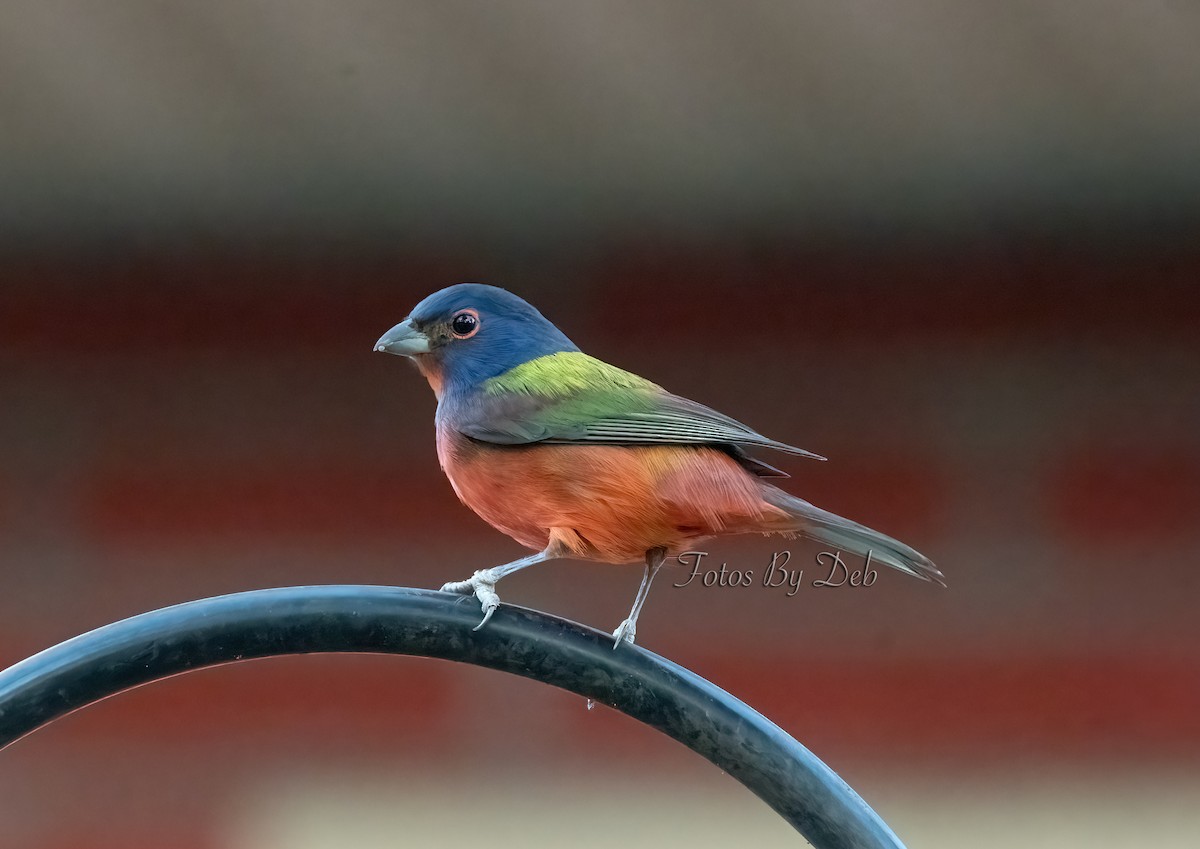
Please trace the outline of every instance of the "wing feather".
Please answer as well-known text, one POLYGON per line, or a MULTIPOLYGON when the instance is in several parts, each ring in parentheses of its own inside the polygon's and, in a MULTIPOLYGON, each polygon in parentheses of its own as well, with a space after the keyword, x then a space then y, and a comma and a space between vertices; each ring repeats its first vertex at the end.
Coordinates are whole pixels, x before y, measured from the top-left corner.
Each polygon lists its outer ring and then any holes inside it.
POLYGON ((454 428, 479 441, 513 445, 541 442, 555 444, 673 444, 768 448, 795 455, 824 460, 820 455, 767 437, 742 423, 697 402, 669 393, 647 380, 575 351, 541 358, 493 379, 454 412, 454 428))
POLYGON ((807 450, 771 439, 741 423, 696 402, 664 392, 655 398, 655 409, 607 415, 582 423, 572 434, 552 436, 542 441, 561 443, 591 442, 629 444, 723 444, 769 448, 791 454, 822 460, 826 459, 807 450))

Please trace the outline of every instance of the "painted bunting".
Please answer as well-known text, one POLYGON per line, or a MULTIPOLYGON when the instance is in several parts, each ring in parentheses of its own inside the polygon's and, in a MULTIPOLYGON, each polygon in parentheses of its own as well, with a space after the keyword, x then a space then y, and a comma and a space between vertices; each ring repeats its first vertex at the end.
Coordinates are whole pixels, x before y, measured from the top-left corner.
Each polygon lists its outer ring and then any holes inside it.
POLYGON ((932 561, 905 544, 784 492, 765 480, 787 474, 747 454, 747 449, 767 448, 821 460, 819 455, 767 438, 742 423, 698 403, 670 393, 650 381, 585 354, 529 303, 502 288, 465 282, 431 294, 378 340, 374 350, 411 358, 437 395, 436 430, 438 459, 459 498, 487 522, 537 553, 512 562, 475 572, 470 579, 444 584, 442 591, 475 595, 483 608, 482 628, 500 604, 495 584, 506 575, 547 560, 569 557, 619 564, 645 562, 644 576, 629 615, 614 632, 615 648, 635 638, 637 620, 655 576, 668 555, 694 549, 699 542, 718 535, 752 533, 799 535, 860 554, 926 581, 945 582, 932 561))

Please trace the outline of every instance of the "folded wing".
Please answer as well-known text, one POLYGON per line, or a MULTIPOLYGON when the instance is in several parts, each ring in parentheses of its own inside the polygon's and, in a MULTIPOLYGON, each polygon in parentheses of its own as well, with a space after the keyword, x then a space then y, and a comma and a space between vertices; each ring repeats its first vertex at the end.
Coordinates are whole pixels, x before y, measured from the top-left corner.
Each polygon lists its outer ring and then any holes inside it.
MULTIPOLYGON (((701 404, 670 393, 647 380, 578 352, 564 352, 529 362, 485 383, 455 417, 454 428, 475 439, 500 444, 654 444, 709 445, 734 449, 734 456, 745 457, 742 447, 769 448, 795 455, 824 460, 820 455, 769 438, 738 421, 701 404)), ((760 474, 783 474, 764 463, 746 457, 750 469, 760 474)))

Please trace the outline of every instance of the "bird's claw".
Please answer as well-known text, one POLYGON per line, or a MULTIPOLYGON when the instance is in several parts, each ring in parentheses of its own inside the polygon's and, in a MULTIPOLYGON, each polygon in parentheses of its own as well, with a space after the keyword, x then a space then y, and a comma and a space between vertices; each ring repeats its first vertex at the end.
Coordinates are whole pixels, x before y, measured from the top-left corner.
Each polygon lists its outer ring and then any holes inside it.
POLYGON ((492 616, 499 604, 498 598, 494 601, 481 601, 484 614, 483 618, 478 625, 473 628, 472 631, 479 631, 485 626, 492 616))
POLYGON ((613 649, 615 650, 624 643, 634 644, 636 633, 636 626, 634 621, 630 619, 626 619, 613 631, 614 643, 613 649))
POLYGON ((484 615, 482 621, 472 630, 477 631, 484 627, 490 619, 499 605, 500 600, 495 588, 495 581, 481 571, 475 573, 472 578, 464 581, 448 582, 441 587, 441 591, 446 592, 465 595, 474 595, 480 602, 484 615))

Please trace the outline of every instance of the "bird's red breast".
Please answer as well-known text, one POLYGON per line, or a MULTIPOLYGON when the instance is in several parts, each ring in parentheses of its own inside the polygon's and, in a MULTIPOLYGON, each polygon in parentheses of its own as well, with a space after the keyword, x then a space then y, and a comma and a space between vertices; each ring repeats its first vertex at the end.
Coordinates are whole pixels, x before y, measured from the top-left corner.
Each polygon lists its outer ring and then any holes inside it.
POLYGON ((785 516, 780 510, 763 501, 760 484, 726 453, 711 447, 668 445, 498 445, 471 440, 443 424, 438 433, 439 460, 460 499, 493 526, 534 550, 545 549, 552 536, 579 557, 615 563, 642 561, 647 550, 661 546, 682 552, 701 539, 719 534, 757 531, 785 516))

